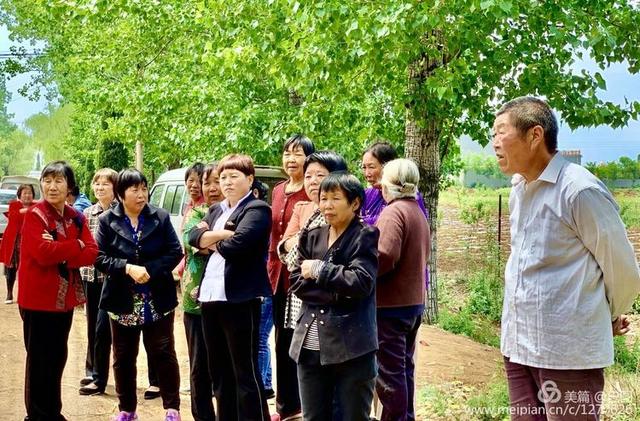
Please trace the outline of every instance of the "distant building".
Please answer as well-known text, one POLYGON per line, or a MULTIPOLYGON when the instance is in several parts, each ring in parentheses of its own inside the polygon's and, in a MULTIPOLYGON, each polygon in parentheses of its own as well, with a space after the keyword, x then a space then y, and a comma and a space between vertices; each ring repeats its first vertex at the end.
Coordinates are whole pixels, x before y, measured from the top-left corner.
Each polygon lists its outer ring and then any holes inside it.
POLYGON ((576 164, 581 165, 581 161, 582 155, 580 150, 563 150, 559 152, 561 153, 561 155, 567 160, 576 164))

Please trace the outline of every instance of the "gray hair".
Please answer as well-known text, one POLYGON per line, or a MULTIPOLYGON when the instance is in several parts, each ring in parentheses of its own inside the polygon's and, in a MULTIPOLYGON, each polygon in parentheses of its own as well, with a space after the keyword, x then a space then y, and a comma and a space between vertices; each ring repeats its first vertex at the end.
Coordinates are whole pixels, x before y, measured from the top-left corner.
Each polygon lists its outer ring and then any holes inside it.
POLYGON ((497 117, 503 114, 508 114, 511 124, 522 133, 537 125, 543 128, 545 144, 549 153, 553 153, 557 151, 558 122, 550 107, 544 100, 531 96, 523 96, 514 99, 502 105, 502 106, 495 115, 497 117))
POLYGON ((417 165, 411 160, 403 158, 399 158, 388 162, 384 165, 381 183, 392 200, 408 197, 415 198, 417 192, 420 175, 417 165))

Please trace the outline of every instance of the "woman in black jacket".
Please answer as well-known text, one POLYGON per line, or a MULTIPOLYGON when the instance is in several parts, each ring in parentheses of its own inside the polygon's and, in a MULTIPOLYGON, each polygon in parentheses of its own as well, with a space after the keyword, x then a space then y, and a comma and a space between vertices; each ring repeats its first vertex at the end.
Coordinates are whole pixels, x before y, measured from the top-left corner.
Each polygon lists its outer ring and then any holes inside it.
POLYGON ((224 157, 218 164, 219 183, 226 200, 212 206, 204 219, 189 235, 189 244, 210 253, 198 294, 198 300, 201 304, 202 321, 211 377, 219 380, 219 386, 216 395, 218 406, 218 420, 223 421, 269 421, 269 414, 258 364, 258 352, 261 304, 260 297, 272 295, 265 264, 271 224, 271 210, 266 203, 255 198, 251 189, 255 172, 252 160, 249 156, 235 154, 224 157))
POLYGON ((376 371, 375 364, 375 352, 377 348, 375 286, 378 262, 377 257, 378 230, 361 222, 358 216, 364 197, 364 188, 354 176, 341 173, 328 174, 321 184, 319 206, 328 224, 301 233, 299 244, 299 266, 291 274, 292 290, 303 302, 289 354, 297 362, 304 421, 330 421, 337 413, 344 420, 369 420, 376 371))
POLYGON ((175 351, 173 328, 174 320, 174 310, 177 305, 177 296, 172 271, 182 257, 181 247, 167 212, 148 204, 148 194, 147 179, 137 170, 127 169, 118 173, 117 186, 118 205, 100 216, 96 239, 100 250, 94 267, 107 275, 101 296, 100 307, 108 312, 111 320, 114 360, 113 366, 120 413, 113 419, 117 421, 136 421, 136 360, 141 332, 150 359, 157 362, 161 394, 167 421, 180 421, 179 369, 175 351))

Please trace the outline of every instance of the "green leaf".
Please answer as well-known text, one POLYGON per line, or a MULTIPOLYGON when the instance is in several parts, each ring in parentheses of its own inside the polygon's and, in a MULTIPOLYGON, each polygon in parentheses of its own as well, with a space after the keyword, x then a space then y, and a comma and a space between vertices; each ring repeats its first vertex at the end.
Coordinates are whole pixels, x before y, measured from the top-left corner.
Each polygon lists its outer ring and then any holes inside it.
POLYGON ((598 88, 604 90, 606 90, 606 82, 602 75, 598 72, 596 72, 594 76, 596 80, 598 88))
POLYGON ((480 2, 480 6, 481 10, 486 10, 490 8, 495 5, 495 0, 483 0, 480 2))

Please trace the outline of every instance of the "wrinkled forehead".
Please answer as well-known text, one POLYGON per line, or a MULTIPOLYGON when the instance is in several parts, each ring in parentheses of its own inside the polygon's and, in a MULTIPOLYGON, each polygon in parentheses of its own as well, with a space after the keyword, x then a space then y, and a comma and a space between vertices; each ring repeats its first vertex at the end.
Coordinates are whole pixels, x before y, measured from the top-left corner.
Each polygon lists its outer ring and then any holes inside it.
POLYGON ((496 130, 502 127, 508 126, 511 125, 511 119, 508 111, 497 116, 494 121, 493 125, 493 129, 496 130))

